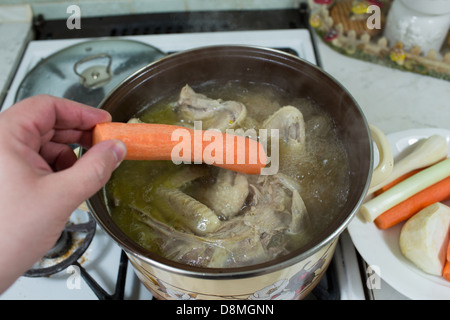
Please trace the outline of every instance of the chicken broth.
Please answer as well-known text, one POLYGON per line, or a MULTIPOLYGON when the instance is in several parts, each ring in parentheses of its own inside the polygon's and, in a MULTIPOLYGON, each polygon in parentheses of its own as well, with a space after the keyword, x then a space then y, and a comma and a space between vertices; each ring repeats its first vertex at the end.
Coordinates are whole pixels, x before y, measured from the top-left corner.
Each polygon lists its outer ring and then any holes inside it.
POLYGON ((267 84, 243 84, 239 82, 229 82, 224 84, 209 83, 193 89, 187 85, 173 96, 146 109, 132 121, 180 125, 192 128, 194 121, 202 121, 202 129, 216 128, 224 132, 228 129, 255 130, 273 128, 279 129, 279 171, 272 175, 247 175, 203 164, 175 164, 170 161, 124 161, 113 174, 105 189, 108 206, 114 220, 126 234, 143 247, 168 259, 195 266, 218 268, 240 267, 268 261, 305 245, 318 233, 326 229, 336 217, 347 200, 349 185, 349 166, 346 152, 336 133, 332 119, 309 98, 288 99, 289 95, 279 89, 267 84))

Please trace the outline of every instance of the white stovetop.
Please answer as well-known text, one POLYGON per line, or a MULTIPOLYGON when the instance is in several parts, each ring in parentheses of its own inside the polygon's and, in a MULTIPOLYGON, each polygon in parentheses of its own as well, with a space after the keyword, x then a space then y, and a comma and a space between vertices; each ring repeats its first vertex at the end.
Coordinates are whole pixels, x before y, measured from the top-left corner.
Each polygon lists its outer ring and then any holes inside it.
MULTIPOLYGON (((316 63, 314 52, 310 43, 310 37, 309 32, 305 29, 293 29, 291 30, 270 30, 262 32, 254 31, 244 31, 236 33, 232 32, 213 32, 209 33, 205 32, 200 34, 196 33, 184 34, 171 34, 132 36, 122 38, 140 41, 150 44, 158 48, 164 52, 171 52, 184 50, 202 46, 229 44, 235 44, 252 45, 276 48, 285 48, 288 42, 290 48, 294 49, 301 57, 313 63, 316 63)), ((86 41, 91 39, 69 39, 65 40, 51 40, 31 41, 28 45, 23 56, 22 62, 15 73, 15 76, 8 88, 10 92, 16 92, 20 85, 21 81, 35 64, 36 65, 40 60, 49 56, 49 52, 53 53, 78 42, 86 41)), ((1 111, 14 104, 14 94, 8 94, 3 102, 0 101, 1 111)))

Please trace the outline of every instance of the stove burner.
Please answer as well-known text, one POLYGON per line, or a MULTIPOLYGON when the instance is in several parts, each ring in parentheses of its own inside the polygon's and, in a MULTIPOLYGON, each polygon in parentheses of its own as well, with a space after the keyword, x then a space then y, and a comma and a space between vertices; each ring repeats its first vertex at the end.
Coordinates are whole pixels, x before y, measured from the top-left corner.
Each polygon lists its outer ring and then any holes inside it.
POLYGON ((54 247, 32 268, 25 273, 24 276, 31 277, 40 277, 52 275, 65 269, 71 265, 76 264, 78 259, 82 256, 90 244, 95 234, 96 226, 95 220, 88 214, 89 221, 85 223, 75 224, 68 224, 63 231, 60 237, 54 247))
POLYGON ((54 259, 62 257, 65 254, 69 251, 73 244, 73 237, 71 233, 65 230, 61 233, 61 234, 54 247, 48 251, 44 258, 49 259, 54 259))
POLYGON ((73 224, 68 224, 62 232, 58 240, 53 248, 47 252, 45 256, 31 269, 26 272, 23 276, 32 277, 38 277, 49 276, 63 270, 72 265, 79 267, 82 277, 97 297, 101 300, 120 300, 124 299, 124 293, 128 261, 126 253, 122 251, 120 259, 115 289, 114 293, 110 294, 99 285, 96 281, 82 266, 78 260, 83 254, 89 246, 95 234, 96 226, 96 222, 87 211, 82 210, 88 217, 89 221, 85 223, 73 224))

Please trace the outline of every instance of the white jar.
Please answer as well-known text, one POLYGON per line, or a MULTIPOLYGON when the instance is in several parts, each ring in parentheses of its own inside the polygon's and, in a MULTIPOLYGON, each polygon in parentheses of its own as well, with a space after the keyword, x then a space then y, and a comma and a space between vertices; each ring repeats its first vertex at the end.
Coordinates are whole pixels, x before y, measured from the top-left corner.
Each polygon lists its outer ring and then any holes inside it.
POLYGON ((388 15, 384 35, 388 40, 391 47, 399 40, 404 44, 404 49, 408 50, 415 46, 419 46, 422 52, 426 54, 430 50, 435 50, 439 52, 447 34, 450 26, 450 0, 394 0, 388 15))

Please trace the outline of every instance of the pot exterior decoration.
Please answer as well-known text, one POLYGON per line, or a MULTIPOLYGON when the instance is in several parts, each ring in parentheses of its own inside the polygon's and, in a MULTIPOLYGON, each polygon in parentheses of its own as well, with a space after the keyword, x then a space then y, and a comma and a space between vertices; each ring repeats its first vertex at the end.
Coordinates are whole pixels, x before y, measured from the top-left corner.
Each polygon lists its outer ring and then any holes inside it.
POLYGON ((232 279, 227 278, 221 279, 205 279, 178 274, 169 273, 142 261, 131 253, 127 254, 137 276, 140 280, 156 299, 163 300, 296 300, 305 298, 318 283, 326 271, 332 259, 337 242, 336 238, 314 254, 294 265, 267 274, 251 277, 232 279))

